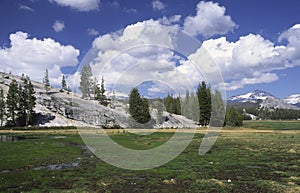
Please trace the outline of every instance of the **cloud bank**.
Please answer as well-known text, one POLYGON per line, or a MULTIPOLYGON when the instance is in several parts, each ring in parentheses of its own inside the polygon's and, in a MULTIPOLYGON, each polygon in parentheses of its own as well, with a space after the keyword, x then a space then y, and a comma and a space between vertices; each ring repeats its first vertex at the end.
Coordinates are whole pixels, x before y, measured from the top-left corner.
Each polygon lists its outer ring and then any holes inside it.
POLYGON ((100 4, 100 0, 48 0, 52 3, 55 3, 60 6, 65 7, 69 7, 78 11, 86 12, 95 10, 99 10, 100 4))
POLYGON ((29 38, 29 34, 20 31, 15 33, 14 33, 9 36, 10 42, 10 47, 0 49, 0 59, 1 63, 0 70, 7 73, 11 72, 15 74, 21 75, 23 73, 31 77, 32 80, 42 81, 45 70, 48 69, 49 75, 50 80, 53 85, 60 85, 60 78, 62 73, 61 71, 61 67, 70 66, 76 66, 78 63, 77 56, 78 58, 80 52, 71 45, 62 45, 50 38, 46 38, 41 40, 34 38, 29 38))

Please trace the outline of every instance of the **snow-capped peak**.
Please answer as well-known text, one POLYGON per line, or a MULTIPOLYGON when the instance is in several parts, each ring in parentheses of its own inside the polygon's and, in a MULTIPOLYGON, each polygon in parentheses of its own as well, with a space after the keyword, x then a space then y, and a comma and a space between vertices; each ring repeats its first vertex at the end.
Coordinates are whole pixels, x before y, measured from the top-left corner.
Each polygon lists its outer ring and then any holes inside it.
POLYGON ((235 102, 257 102, 259 100, 266 100, 268 98, 277 98, 272 95, 264 91, 259 90, 255 90, 253 91, 245 94, 233 96, 229 98, 228 97, 228 101, 235 102))
POLYGON ((300 94, 293 94, 295 95, 291 95, 284 99, 285 102, 291 104, 300 104, 300 94))

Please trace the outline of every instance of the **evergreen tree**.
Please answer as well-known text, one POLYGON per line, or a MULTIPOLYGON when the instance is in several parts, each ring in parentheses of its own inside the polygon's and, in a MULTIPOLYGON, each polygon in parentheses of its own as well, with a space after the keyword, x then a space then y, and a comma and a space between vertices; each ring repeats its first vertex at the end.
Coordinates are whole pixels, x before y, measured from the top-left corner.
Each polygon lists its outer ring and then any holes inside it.
POLYGON ((24 126, 26 121, 26 112, 28 105, 27 106, 28 91, 27 93, 26 89, 28 82, 28 81, 25 77, 21 80, 23 80, 23 83, 19 83, 18 88, 18 96, 16 101, 17 105, 17 119, 16 117, 17 123, 15 124, 22 126, 24 126))
POLYGON ((129 98, 129 112, 131 116, 136 122, 141 123, 143 124, 149 122, 151 118, 149 111, 149 108, 148 101, 140 96, 140 95, 137 88, 133 88, 130 93, 129 98))
POLYGON ((43 80, 44 87, 47 93, 48 93, 48 92, 50 89, 50 84, 48 72, 48 69, 46 69, 45 74, 43 80))
POLYGON ((68 88, 66 82, 65 77, 63 74, 62 76, 61 89, 67 91, 68 91, 68 88))
POLYGON ((104 80, 103 76, 101 80, 101 84, 100 87, 101 85, 99 92, 99 97, 98 99, 101 105, 107 106, 108 104, 108 103, 105 93, 104 80))
POLYGON ((16 117, 17 119, 16 113, 18 106, 18 85, 15 79, 13 79, 9 86, 6 103, 7 103, 7 125, 11 126, 15 126, 16 124, 16 117))
POLYGON ((220 91, 216 90, 214 94, 212 96, 212 105, 211 120, 210 125, 216 127, 222 127, 224 124, 224 119, 225 111, 226 111, 224 102, 221 95, 220 91))
POLYGON ((163 122, 163 116, 164 106, 161 99, 160 98, 156 101, 155 101, 151 104, 151 108, 154 109, 158 110, 157 111, 156 114, 157 122, 158 124, 162 124, 163 122))
POLYGON ((6 106, 5 108, 5 103, 3 90, 4 89, 0 88, 0 125, 2 128, 5 116, 5 110, 6 106))
POLYGON ((26 107, 26 120, 25 125, 27 126, 32 123, 35 112, 34 110, 36 103, 36 97, 34 96, 35 92, 32 84, 28 76, 27 78, 27 83, 25 87, 27 97, 26 101, 27 106, 26 107))
POLYGON ((203 80, 202 83, 202 84, 198 86, 197 91, 197 96, 199 104, 199 124, 203 126, 207 126, 209 124, 211 115, 211 93, 210 88, 207 88, 206 84, 203 80))
POLYGON ((79 89, 80 89, 82 94, 82 98, 90 97, 93 89, 92 80, 92 71, 90 66, 89 64, 84 66, 83 66, 81 74, 80 82, 80 86, 79 89))
POLYGON ((174 98, 169 94, 168 95, 164 100, 164 104, 166 108, 166 111, 172 114, 176 114, 180 115, 181 113, 181 102, 180 97, 174 98))
POLYGON ((226 113, 225 121, 225 125, 227 126, 231 126, 235 127, 242 126, 243 124, 243 116, 233 107, 231 107, 226 113))

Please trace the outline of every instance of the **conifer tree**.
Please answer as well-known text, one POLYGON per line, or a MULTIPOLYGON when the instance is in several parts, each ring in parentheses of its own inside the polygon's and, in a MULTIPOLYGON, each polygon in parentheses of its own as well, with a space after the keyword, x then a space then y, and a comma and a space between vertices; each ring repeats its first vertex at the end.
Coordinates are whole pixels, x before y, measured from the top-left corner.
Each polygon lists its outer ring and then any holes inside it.
POLYGON ((232 107, 226 112, 225 125, 227 126, 231 126, 235 127, 242 126, 243 124, 243 116, 233 107, 232 107))
POLYGON ((82 98, 91 97, 91 93, 93 89, 92 80, 92 71, 90 66, 89 64, 84 66, 83 66, 80 79, 80 85, 79 89, 80 89, 82 94, 82 98))
POLYGON ((129 112, 132 118, 137 122, 143 124, 148 122, 151 118, 149 111, 149 108, 148 101, 140 96, 138 89, 134 88, 133 88, 130 93, 129 98, 129 112))
POLYGON ((43 80, 44 87, 47 93, 48 93, 48 92, 50 89, 50 84, 48 72, 48 69, 46 69, 45 74, 43 80))
POLYGON ((27 103, 26 110, 26 120, 25 125, 27 126, 32 123, 33 119, 35 113, 34 110, 36 103, 36 97, 34 95, 35 93, 34 88, 31 82, 29 77, 27 77, 27 83, 25 88, 27 95, 27 100, 26 98, 27 103))
POLYGON ((0 88, 0 125, 2 128, 5 116, 5 108, 6 108, 5 106, 4 93, 2 88, 0 88))
POLYGON ((66 82, 65 77, 63 74, 62 76, 61 89, 67 91, 68 91, 68 88, 66 82))
POLYGON ((201 84, 200 83, 197 89, 197 95, 199 106, 199 124, 203 126, 207 126, 208 125, 210 121, 211 111, 211 97, 210 88, 207 88, 206 84, 203 80, 201 84))
POLYGON ((226 110, 224 102, 222 98, 221 92, 217 90, 216 90, 214 94, 212 94, 212 105, 211 120, 210 125, 216 127, 222 127, 224 124, 224 118, 226 110))
POLYGON ((6 103, 7 103, 7 125, 11 126, 15 126, 16 124, 16 117, 17 119, 16 113, 18 106, 18 85, 15 79, 13 79, 9 86, 6 103))
POLYGON ((106 106, 108 105, 108 102, 105 94, 104 79, 102 76, 101 83, 99 93, 99 97, 98 99, 100 104, 106 106))

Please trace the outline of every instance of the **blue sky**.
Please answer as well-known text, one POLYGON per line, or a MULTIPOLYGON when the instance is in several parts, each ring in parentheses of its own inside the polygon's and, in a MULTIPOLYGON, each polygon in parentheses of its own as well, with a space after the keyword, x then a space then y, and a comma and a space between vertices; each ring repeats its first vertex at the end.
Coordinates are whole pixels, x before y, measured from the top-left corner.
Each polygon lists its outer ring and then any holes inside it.
MULTIPOLYGON (((110 47, 121 42, 116 40, 105 48, 101 45, 105 43, 103 36, 107 34, 111 37, 114 32, 122 29, 126 29, 130 26, 137 26, 137 22, 147 25, 154 25, 160 27, 167 25, 166 31, 171 27, 185 31, 202 42, 211 57, 220 68, 224 78, 227 96, 239 94, 256 89, 261 89, 282 98, 292 94, 300 93, 299 87, 300 61, 300 25, 300 1, 294 0, 285 1, 257 0, 242 1, 238 0, 209 1, 179 0, 144 0, 117 0, 113 1, 103 0, 70 1, 62 0, 1 0, 0 5, 0 57, 1 65, 0 70, 19 74, 23 72, 36 80, 41 80, 45 69, 49 69, 50 79, 54 85, 59 85, 61 74, 69 74, 69 82, 76 78, 75 73, 85 55, 91 48, 99 43, 100 50, 107 49, 107 55, 103 54, 98 62, 103 61, 105 57, 111 56, 115 50, 110 47)), ((163 58, 159 63, 173 62, 172 58, 163 58)), ((110 77, 118 72, 110 72, 107 83, 111 82, 110 77)), ((140 37, 130 33, 131 38, 145 37, 140 33, 140 37)), ((188 73, 187 69, 182 67, 184 73, 188 73)), ((140 40, 136 40, 134 46, 138 44, 140 40)), ((123 34, 119 39, 127 37, 123 34)), ((169 54, 165 49, 165 56, 169 54)), ((123 60, 126 56, 119 56, 123 60)), ((138 28, 147 28, 143 25, 138 28)), ((158 69, 153 67, 153 71, 158 69)))

